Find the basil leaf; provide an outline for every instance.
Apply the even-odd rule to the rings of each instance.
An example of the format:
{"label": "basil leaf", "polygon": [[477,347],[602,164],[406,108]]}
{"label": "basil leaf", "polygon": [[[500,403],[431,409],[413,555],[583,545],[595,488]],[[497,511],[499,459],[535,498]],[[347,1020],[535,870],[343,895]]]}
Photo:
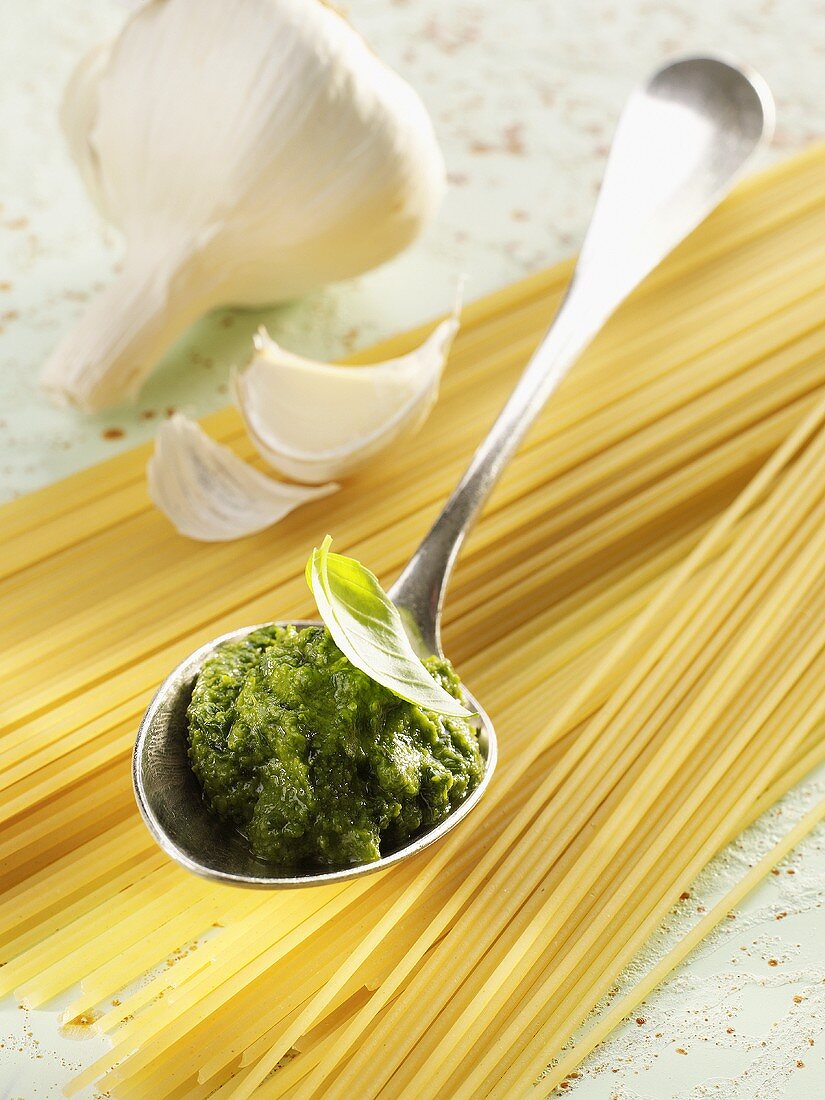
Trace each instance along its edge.
{"label": "basil leaf", "polygon": [[306,567],[307,581],[316,601],[322,619],[336,644],[353,665],[398,696],[427,710],[446,715],[468,718],[472,713],[437,683],[415,653],[405,631],[398,611],[380,585],[376,577],[355,559],[330,552],[331,538],[327,536],[320,547],[313,550]]}

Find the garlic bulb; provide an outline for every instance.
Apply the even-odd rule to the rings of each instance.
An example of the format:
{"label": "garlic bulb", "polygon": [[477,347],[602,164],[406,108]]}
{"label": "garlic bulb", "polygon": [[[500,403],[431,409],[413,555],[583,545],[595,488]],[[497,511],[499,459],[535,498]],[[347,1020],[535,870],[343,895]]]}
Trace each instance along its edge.
{"label": "garlic bulb", "polygon": [[311,485],[344,478],[400,438],[417,430],[425,420],[437,398],[444,363],[459,325],[457,307],[453,315],[439,324],[421,346],[406,355],[369,366],[343,366],[309,360],[281,348],[262,328],[255,339],[255,354],[247,368],[233,378],[235,398],[251,438],[261,456],[280,474]]}
{"label": "garlic bulb", "polygon": [[239,458],[231,450],[208,437],[199,426],[180,414],[176,414],[160,427],[156,437],[156,449],[147,466],[149,495],[154,503],[172,522],[181,534],[200,541],[226,541],[255,533],[272,525],[302,504],[325,497],[338,488],[335,484],[313,487],[284,484],[271,479]]}
{"label": "garlic bulb", "polygon": [[410,86],[381,62],[340,15],[319,0],[151,0],[134,12],[115,41],[87,56],[69,84],[62,115],[71,148],[98,208],[125,234],[126,254],[122,272],[54,352],[44,371],[43,386],[56,398],[88,410],[102,409],[135,394],[162,354],[195,318],[217,305],[261,305],[294,297],[312,288],[368,270],[406,247],[433,216],[444,190],[444,165],[426,109]]}

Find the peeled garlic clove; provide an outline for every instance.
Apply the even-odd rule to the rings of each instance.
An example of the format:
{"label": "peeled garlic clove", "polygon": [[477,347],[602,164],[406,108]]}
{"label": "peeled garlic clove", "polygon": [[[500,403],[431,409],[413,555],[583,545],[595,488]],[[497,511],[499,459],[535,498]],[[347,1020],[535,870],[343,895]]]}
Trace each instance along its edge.
{"label": "peeled garlic clove", "polygon": [[197,316],[218,305],[259,305],[293,298],[313,288],[363,272],[389,259],[413,240],[434,215],[445,189],[445,166],[425,107],[411,87],[378,59],[342,17],[319,0],[150,0],[132,14],[116,40],[84,62],[70,85],[63,114],[71,149],[100,208],[125,234],[124,273],[53,354],[44,371],[43,386],[57,399],[93,411],[133,396],[166,349]]}
{"label": "peeled garlic clove", "polygon": [[233,378],[234,396],[252,440],[261,456],[277,471],[295,480],[315,484],[348,476],[402,436],[419,430],[437,398],[442,370],[459,324],[456,313],[439,324],[421,346],[406,355],[369,366],[344,366],[312,361],[283,349],[261,329],[255,339],[255,354],[247,368]]}
{"label": "peeled garlic clove", "polygon": [[195,423],[177,413],[161,426],[156,437],[155,451],[147,466],[149,496],[155,505],[166,515],[181,534],[199,541],[227,541],[258,532],[274,524],[300,505],[327,496],[339,487],[333,483],[318,488],[279,483],[245,463],[226,447],[214,441]]}

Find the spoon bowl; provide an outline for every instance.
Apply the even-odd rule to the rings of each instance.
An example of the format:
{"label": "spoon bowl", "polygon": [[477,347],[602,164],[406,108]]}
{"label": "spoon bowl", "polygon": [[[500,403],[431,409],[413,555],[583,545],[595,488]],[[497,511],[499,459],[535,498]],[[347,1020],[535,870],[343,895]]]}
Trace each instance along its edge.
{"label": "spoon bowl", "polygon": [[[479,744],[486,768],[480,783],[443,822],[414,836],[404,847],[388,851],[376,862],[335,867],[285,867],[254,857],[241,833],[209,811],[188,759],[187,710],[196,678],[205,661],[223,644],[238,641],[267,623],[226,633],[201,647],[176,667],[159,688],[141,723],[133,758],[133,780],[138,806],[151,835],[166,853],[189,870],[201,876],[230,884],[264,888],[319,885],[342,881],[381,870],[423,850],[456,826],[479,802],[492,776],[497,761],[497,744],[493,724],[474,697],[465,689],[471,709],[478,710]],[[296,629],[324,624],[312,621],[295,621]]]}
{"label": "spoon bowl", "polygon": [[[675,60],[653,73],[630,97],[620,118],[599,197],[569,288],[553,322],[450,498],[389,594],[418,656],[442,655],[440,625],[445,589],[464,538],[530,425],[577,358],[621,302],[718,204],[773,128],[773,102],[766,83],[754,71],[718,57],[688,57]],[[186,711],[198,669],[219,644],[245,636],[253,627],[220,637],[197,651],[176,668],[160,688],[141,725],[135,748],[133,774],[138,805],[153,835],[162,848],[191,871],[226,882],[261,887],[290,887],[339,881],[383,869],[421,851],[453,829],[478,804],[493,775],[497,756],[495,729],[477,700],[469,698],[479,715],[479,739],[486,766],[482,782],[444,822],[370,864],[334,868],[282,868],[254,858],[240,835],[209,814],[187,759]]]}

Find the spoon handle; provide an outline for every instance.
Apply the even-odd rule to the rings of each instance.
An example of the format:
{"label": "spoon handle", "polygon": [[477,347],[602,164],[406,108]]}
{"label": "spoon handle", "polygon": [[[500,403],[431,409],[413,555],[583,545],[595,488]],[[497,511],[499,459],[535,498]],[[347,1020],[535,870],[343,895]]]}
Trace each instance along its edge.
{"label": "spoon handle", "polygon": [[769,90],[759,76],[713,57],[679,59],[656,72],[630,97],[621,116],[592,219],[571,283],[550,329],[531,358],[507,402],[442,511],[389,594],[402,611],[413,641],[422,653],[440,652],[440,617],[446,585],[464,537],[536,416],[584,349],[631,291],[719,202],[772,127],[773,106]]}

